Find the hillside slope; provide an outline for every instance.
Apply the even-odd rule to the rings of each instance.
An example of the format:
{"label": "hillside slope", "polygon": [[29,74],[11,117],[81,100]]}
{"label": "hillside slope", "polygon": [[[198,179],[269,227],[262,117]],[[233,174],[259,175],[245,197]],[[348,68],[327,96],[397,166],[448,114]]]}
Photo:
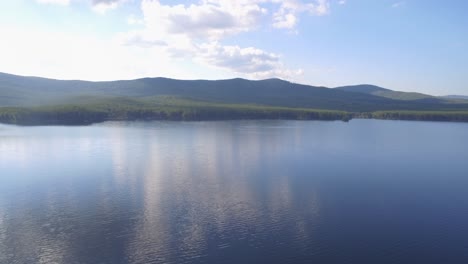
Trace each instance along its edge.
{"label": "hillside slope", "polygon": [[[367,94],[398,100],[424,100],[431,99],[436,101],[441,100],[429,95],[420,93],[410,92],[404,92],[396,91],[388,89],[373,85],[364,84],[362,85],[357,85],[337,87],[335,89],[343,91],[359,93]],[[443,100],[439,101],[443,103]]]}
{"label": "hillside slope", "polygon": [[215,81],[201,80],[179,80],[164,78],[145,78],[133,80],[98,82],[81,81],[73,80],[67,81],[33,77],[27,77],[1,73],[0,78],[0,106],[36,106],[87,103],[89,99],[123,98],[144,99],[162,96],[168,96],[191,100],[225,104],[261,105],[279,107],[324,109],[357,112],[366,112],[382,110],[414,110],[467,109],[467,104],[447,104],[441,99],[398,100],[368,93],[358,92],[350,92],[343,88],[334,89],[297,84],[278,79],[271,79],[256,81],[241,79],[219,80]]}

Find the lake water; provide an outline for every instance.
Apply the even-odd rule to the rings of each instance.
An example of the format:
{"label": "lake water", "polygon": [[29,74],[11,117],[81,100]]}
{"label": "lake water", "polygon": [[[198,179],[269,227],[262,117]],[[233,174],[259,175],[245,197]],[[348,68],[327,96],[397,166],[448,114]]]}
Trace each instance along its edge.
{"label": "lake water", "polygon": [[0,125],[0,263],[230,263],[350,263],[355,264],[412,263],[468,263],[468,124],[364,120],[348,122],[288,121],[164,122],[114,122],[82,127],[21,127]]}

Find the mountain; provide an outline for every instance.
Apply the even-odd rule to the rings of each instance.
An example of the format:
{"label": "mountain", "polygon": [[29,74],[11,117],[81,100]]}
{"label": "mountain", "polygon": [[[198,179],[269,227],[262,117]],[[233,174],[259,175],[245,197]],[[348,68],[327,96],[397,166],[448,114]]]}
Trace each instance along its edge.
{"label": "mountain", "polygon": [[[328,109],[357,112],[398,109],[399,110],[431,109],[440,108],[439,104],[445,103],[441,98],[428,102],[422,99],[432,98],[420,96],[422,98],[409,101],[382,96],[382,93],[391,93],[391,90],[369,85],[340,87],[334,89],[297,84],[278,79],[269,79],[257,81],[247,80],[239,78],[235,79],[211,81],[205,80],[179,80],[164,78],[146,78],[130,80],[95,82],[72,80],[59,80],[34,77],[27,77],[0,73],[0,106],[32,106],[84,102],[90,98],[110,98],[119,97],[139,99],[166,96],[202,101],[232,104],[246,104],[301,108]],[[447,105],[448,108],[457,107]]]}
{"label": "mountain", "polygon": [[420,100],[437,99],[436,98],[430,95],[420,93],[410,92],[404,92],[396,91],[388,89],[373,85],[364,84],[362,85],[344,86],[335,88],[335,89],[343,91],[351,92],[368,94],[388,98],[398,100]]}
{"label": "mountain", "polygon": [[445,96],[440,96],[443,98],[451,99],[455,99],[468,100],[468,96],[462,95],[449,95]]}
{"label": "mountain", "polygon": [[319,87],[299,84],[277,79],[269,79],[256,81],[237,78],[226,80],[180,80],[164,78],[143,78],[139,79],[97,82],[74,80],[59,80],[36,77],[29,77],[0,73],[0,122],[20,124],[81,124],[111,120],[160,119],[187,120],[228,119],[279,119],[302,119],[347,120],[354,116],[371,118],[436,120],[447,121],[451,120],[462,121],[468,120],[468,101],[440,98],[422,94],[398,92],[372,85],[362,85],[333,88]]}

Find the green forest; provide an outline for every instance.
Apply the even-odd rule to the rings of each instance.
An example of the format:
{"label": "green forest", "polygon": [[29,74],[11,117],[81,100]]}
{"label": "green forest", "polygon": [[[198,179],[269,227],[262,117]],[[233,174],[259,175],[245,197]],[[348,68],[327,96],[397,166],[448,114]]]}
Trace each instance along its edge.
{"label": "green forest", "polygon": [[27,125],[50,125],[55,124],[78,125],[83,125],[113,120],[163,120],[186,121],[209,120],[250,119],[280,119],[303,120],[340,120],[347,121],[351,119],[351,114],[341,111],[277,107],[246,105],[235,105],[193,102],[186,100],[177,100],[166,98],[166,103],[162,104],[149,104],[141,101],[141,104],[116,102],[112,100],[91,104],[63,105],[49,106],[25,107],[4,107],[0,108],[0,123]]}

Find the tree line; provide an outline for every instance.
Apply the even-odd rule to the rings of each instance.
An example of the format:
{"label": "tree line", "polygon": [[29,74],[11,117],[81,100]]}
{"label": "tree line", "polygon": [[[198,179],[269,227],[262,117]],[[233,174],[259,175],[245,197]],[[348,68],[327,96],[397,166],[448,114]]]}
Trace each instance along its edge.
{"label": "tree line", "polygon": [[129,121],[138,120],[164,120],[187,121],[243,119],[280,119],[303,120],[339,120],[348,121],[352,117],[349,113],[337,111],[316,110],[287,108],[249,107],[152,107],[114,107],[100,108],[81,106],[61,106],[57,107],[50,107],[24,108],[16,107],[0,108],[0,123],[24,125],[51,125],[55,124],[74,125],[84,125],[113,120],[125,120]]}

